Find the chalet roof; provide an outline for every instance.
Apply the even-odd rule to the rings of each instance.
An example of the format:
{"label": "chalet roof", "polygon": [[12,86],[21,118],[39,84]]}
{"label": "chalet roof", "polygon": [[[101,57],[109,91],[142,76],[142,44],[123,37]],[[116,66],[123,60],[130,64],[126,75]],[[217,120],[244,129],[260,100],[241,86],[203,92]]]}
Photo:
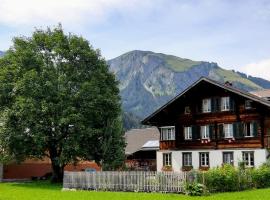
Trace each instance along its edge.
{"label": "chalet roof", "polygon": [[268,107],[270,107],[270,102],[265,99],[258,96],[254,94],[236,88],[229,84],[223,84],[219,82],[205,77],[201,77],[200,79],[195,82],[186,89],[181,93],[162,106],[154,112],[147,117],[142,121],[142,124],[148,124],[149,120],[152,118],[171,104],[188,92],[190,89],[203,82],[207,82],[208,83],[224,89],[233,93],[237,94],[246,98],[254,101],[264,105]]}
{"label": "chalet roof", "polygon": [[262,98],[269,98],[270,96],[270,89],[266,89],[262,90],[252,91],[251,94],[255,95]]}
{"label": "chalet roof", "polygon": [[[147,128],[143,129],[132,129],[126,132],[125,135],[126,142],[127,144],[125,149],[125,153],[126,155],[130,155],[138,151],[146,149],[150,150],[150,148],[155,150],[159,148],[159,132],[157,128]],[[158,145],[156,148],[156,143],[158,143]]]}

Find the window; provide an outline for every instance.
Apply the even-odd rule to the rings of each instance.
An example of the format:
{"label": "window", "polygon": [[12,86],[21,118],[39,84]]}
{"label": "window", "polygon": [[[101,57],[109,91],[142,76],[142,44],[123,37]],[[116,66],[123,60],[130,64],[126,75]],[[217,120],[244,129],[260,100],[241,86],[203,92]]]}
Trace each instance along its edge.
{"label": "window", "polygon": [[211,112],[211,99],[203,99],[202,106],[202,112],[205,113]]}
{"label": "window", "polygon": [[184,132],[185,140],[191,140],[192,138],[192,128],[190,127],[184,127]]}
{"label": "window", "polygon": [[234,160],[233,156],[233,152],[223,152],[223,162],[224,164],[228,164],[233,165]]}
{"label": "window", "polygon": [[225,138],[233,138],[233,124],[225,124],[223,125],[224,129],[224,134]]}
{"label": "window", "polygon": [[171,127],[161,127],[161,140],[175,140],[175,127],[173,126],[169,126]]}
{"label": "window", "polygon": [[209,167],[209,153],[200,153],[200,167]]}
{"label": "window", "polygon": [[170,153],[163,153],[163,166],[171,166],[172,164],[172,158],[171,160],[172,154]]}
{"label": "window", "polygon": [[183,156],[183,166],[192,166],[192,153],[184,153],[182,154]]}
{"label": "window", "polygon": [[190,114],[191,112],[190,107],[188,106],[186,106],[184,112],[186,114]]}
{"label": "window", "polygon": [[254,152],[243,152],[242,154],[243,158],[243,161],[247,167],[253,167],[254,165]]}
{"label": "window", "polygon": [[252,109],[252,101],[250,100],[245,100],[245,109]]}
{"label": "window", "polygon": [[244,126],[244,136],[247,137],[253,137],[254,135],[254,124],[252,123],[245,123]]}
{"label": "window", "polygon": [[230,97],[222,97],[221,100],[221,111],[229,111],[230,109]]}
{"label": "window", "polygon": [[204,139],[209,139],[210,138],[210,134],[209,125],[205,125],[207,126],[201,126],[201,138]]}

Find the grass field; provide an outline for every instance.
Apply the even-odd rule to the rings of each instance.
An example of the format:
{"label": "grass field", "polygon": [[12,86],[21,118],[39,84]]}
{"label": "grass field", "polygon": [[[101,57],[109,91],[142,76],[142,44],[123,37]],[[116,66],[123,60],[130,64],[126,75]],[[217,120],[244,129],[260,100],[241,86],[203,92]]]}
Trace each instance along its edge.
{"label": "grass field", "polygon": [[0,200],[55,200],[53,199],[60,200],[112,200],[168,200],[228,200],[268,200],[270,197],[270,189],[256,190],[241,192],[230,193],[216,194],[210,196],[202,197],[191,197],[183,195],[175,194],[144,193],[135,193],[113,192],[105,192],[83,191],[61,191],[61,185],[52,185],[45,182],[36,182],[32,183],[0,183]]}

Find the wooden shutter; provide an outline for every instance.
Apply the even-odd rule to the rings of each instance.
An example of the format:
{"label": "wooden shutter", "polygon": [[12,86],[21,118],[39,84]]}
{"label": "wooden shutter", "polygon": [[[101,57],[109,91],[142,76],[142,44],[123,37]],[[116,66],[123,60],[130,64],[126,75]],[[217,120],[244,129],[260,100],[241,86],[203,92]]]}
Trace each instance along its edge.
{"label": "wooden shutter", "polygon": [[258,123],[256,122],[252,122],[253,124],[253,131],[254,137],[257,137],[258,135]]}
{"label": "wooden shutter", "polygon": [[216,111],[219,112],[221,111],[221,99],[220,98],[216,98]]}
{"label": "wooden shutter", "polygon": [[197,109],[197,113],[202,113],[202,100],[200,100],[199,102],[198,100]]}
{"label": "wooden shutter", "polygon": [[212,110],[210,111],[215,112],[219,112],[221,110],[220,105],[220,98],[216,97],[215,97],[211,99],[211,108]]}
{"label": "wooden shutter", "polygon": [[244,123],[240,122],[237,122],[233,124],[234,128],[233,127],[234,131],[234,137],[237,138],[243,138],[244,134],[243,132],[244,130]]}
{"label": "wooden shutter", "polygon": [[195,140],[200,139],[200,126],[195,125],[193,126],[192,127],[192,139]]}
{"label": "wooden shutter", "polygon": [[215,126],[213,125],[209,125],[209,131],[210,139],[215,139]]}
{"label": "wooden shutter", "polygon": [[237,122],[235,123],[233,123],[233,135],[235,138],[239,138],[239,130],[238,126],[239,128],[239,123]]}
{"label": "wooden shutter", "polygon": [[225,138],[224,137],[223,124],[219,124],[218,127],[218,137],[221,139]]}
{"label": "wooden shutter", "polygon": [[211,98],[211,112],[216,112],[215,102],[215,98]]}
{"label": "wooden shutter", "polygon": [[230,110],[234,111],[235,109],[235,103],[233,99],[231,98],[233,97],[229,97],[230,109]]}

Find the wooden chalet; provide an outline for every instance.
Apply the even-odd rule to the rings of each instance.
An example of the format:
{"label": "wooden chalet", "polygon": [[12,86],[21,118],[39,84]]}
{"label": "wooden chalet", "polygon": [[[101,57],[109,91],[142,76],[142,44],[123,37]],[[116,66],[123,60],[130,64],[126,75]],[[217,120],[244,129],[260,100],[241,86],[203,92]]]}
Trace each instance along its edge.
{"label": "wooden chalet", "polygon": [[167,170],[177,171],[195,169],[200,169],[204,170],[213,167],[221,166],[225,163],[237,166],[242,162],[248,167],[257,167],[266,161],[269,154],[268,149],[270,146],[270,101],[245,91],[237,89],[230,83],[223,84],[203,77],[173,99],[142,121],[143,124],[158,127],[160,132],[160,149],[157,153],[157,171]]}

